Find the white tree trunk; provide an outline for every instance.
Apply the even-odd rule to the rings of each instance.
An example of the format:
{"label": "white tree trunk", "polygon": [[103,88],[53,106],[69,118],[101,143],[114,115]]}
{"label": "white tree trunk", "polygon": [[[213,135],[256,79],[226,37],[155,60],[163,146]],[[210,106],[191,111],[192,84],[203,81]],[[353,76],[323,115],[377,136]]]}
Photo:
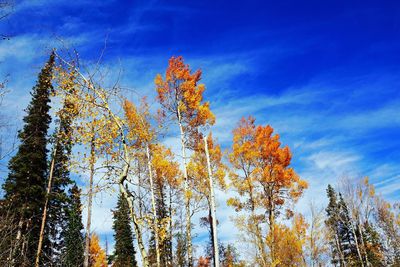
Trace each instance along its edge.
{"label": "white tree trunk", "polygon": [[146,144],[146,151],[147,161],[149,176],[150,183],[151,199],[152,204],[153,220],[153,227],[155,240],[156,252],[156,257],[157,267],[160,267],[160,255],[158,226],[158,222],[156,206],[154,192],[154,186],[152,169],[150,153],[148,144]]}
{"label": "white tree trunk", "polygon": [[216,209],[215,202],[214,189],[214,185],[211,167],[209,152],[208,147],[207,137],[202,138],[204,141],[205,151],[207,162],[208,175],[209,179],[210,199],[211,216],[212,222],[211,226],[212,226],[213,252],[214,260],[213,258],[214,263],[214,267],[219,267],[219,251],[217,235],[217,230]]}
{"label": "white tree trunk", "polygon": [[94,172],[95,156],[95,149],[94,138],[92,138],[91,142],[90,163],[90,173],[89,182],[88,199],[88,203],[87,212],[88,210],[87,219],[86,231],[85,242],[85,251],[84,256],[85,254],[84,263],[84,267],[89,267],[90,241],[91,216],[92,209],[93,187]]}
{"label": "white tree trunk", "polygon": [[186,238],[187,244],[188,262],[188,266],[191,267],[193,266],[193,252],[192,247],[191,228],[191,224],[190,203],[190,199],[188,195],[188,175],[187,171],[186,154],[186,149],[184,132],[182,124],[180,120],[180,114],[179,116],[179,123],[180,133],[181,145],[183,161],[184,181],[184,189],[185,197],[184,195],[185,202],[186,214],[185,219],[186,217]]}
{"label": "white tree trunk", "polygon": [[124,186],[123,184],[128,174],[129,168],[128,162],[124,168],[123,172],[120,176],[119,182],[119,186],[120,190],[125,198],[127,200],[130,212],[130,215],[133,222],[134,228],[135,233],[141,255],[143,267],[148,267],[150,266],[148,261],[147,254],[147,253],[144,246],[141,229],[135,213],[133,200],[131,195],[128,191]]}
{"label": "white tree trunk", "polygon": [[43,212],[41,226],[39,239],[37,253],[35,261],[35,267],[39,267],[40,256],[43,242],[45,224],[46,224],[47,213],[47,209],[49,198],[51,191],[52,182],[54,169],[55,162],[55,158],[57,151],[57,146],[55,146],[52,157],[48,182],[46,196]]}

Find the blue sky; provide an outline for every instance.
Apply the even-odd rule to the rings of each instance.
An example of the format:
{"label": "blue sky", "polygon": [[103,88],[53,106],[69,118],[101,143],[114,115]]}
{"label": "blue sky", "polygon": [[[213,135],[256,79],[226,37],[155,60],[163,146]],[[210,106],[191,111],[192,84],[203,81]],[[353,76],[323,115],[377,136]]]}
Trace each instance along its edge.
{"label": "blue sky", "polygon": [[[32,0],[28,1],[16,1],[12,15],[0,23],[0,32],[11,36],[10,40],[0,40],[0,75],[9,74],[8,87],[11,91],[4,100],[2,112],[15,129],[19,128],[24,109],[30,98],[29,92],[50,48],[61,46],[61,41],[75,46],[84,60],[95,61],[108,40],[104,62],[111,70],[123,69],[122,84],[152,98],[155,94],[153,80],[156,74],[164,71],[170,55],[182,55],[193,69],[201,68],[207,89],[205,95],[217,117],[217,123],[213,131],[225,148],[230,147],[231,131],[242,116],[254,115],[260,124],[271,124],[294,153],[293,166],[310,184],[310,188],[297,207],[301,211],[306,212],[308,201],[313,200],[325,204],[325,189],[328,183],[335,184],[342,175],[358,177],[368,175],[377,187],[377,192],[396,202],[400,191],[400,8],[398,1],[143,1],[90,1]],[[98,199],[95,216],[101,223],[94,224],[97,230],[110,238],[110,220],[104,220],[104,215],[115,202],[114,198],[105,194]],[[227,196],[220,192],[221,239],[229,241],[236,238],[231,234],[233,225],[228,218],[234,213],[223,203]],[[199,243],[206,234],[198,229]],[[165,141],[173,146],[177,143],[172,138]],[[4,170],[6,159],[1,162]]]}

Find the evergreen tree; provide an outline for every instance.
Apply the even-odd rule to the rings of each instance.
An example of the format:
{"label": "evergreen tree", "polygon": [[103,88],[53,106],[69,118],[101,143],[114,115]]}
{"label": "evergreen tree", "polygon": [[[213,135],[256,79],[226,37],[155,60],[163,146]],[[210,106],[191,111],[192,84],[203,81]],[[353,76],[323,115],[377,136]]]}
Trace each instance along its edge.
{"label": "evergreen tree", "polygon": [[55,54],[53,52],[48,61],[40,73],[38,79],[37,83],[33,88],[32,99],[27,109],[27,114],[23,120],[25,124],[22,130],[19,132],[18,137],[21,143],[15,156],[9,161],[9,174],[3,186],[5,193],[6,208],[14,213],[18,227],[13,259],[15,266],[26,266],[33,262],[35,257],[40,230],[40,226],[42,211],[44,204],[48,165],[47,162],[47,134],[51,118],[49,114],[50,106],[50,94],[53,89],[52,80]]}
{"label": "evergreen tree", "polygon": [[83,228],[82,219],[82,206],[80,198],[81,190],[75,185],[69,190],[69,206],[67,212],[67,225],[65,235],[65,247],[63,253],[64,257],[63,258],[64,266],[69,267],[76,267],[83,266],[84,256],[84,240],[82,232]]}
{"label": "evergreen tree", "polygon": [[331,251],[332,257],[332,263],[335,265],[339,263],[341,267],[343,264],[342,249],[338,241],[339,237],[338,228],[338,219],[337,221],[339,211],[337,203],[337,196],[335,191],[330,184],[327,188],[327,195],[329,202],[327,208],[326,207],[327,218],[325,222],[326,225],[329,229],[332,237],[330,240]]}
{"label": "evergreen tree", "polygon": [[379,235],[375,228],[372,224],[366,223],[365,224],[363,228],[364,228],[363,239],[364,237],[364,242],[366,245],[366,251],[369,263],[373,266],[380,267],[386,266],[385,262],[384,261],[384,256],[383,247],[381,243]]}
{"label": "evergreen tree", "polygon": [[[156,183],[156,206],[159,225],[158,224],[158,229],[162,229],[164,227],[159,223],[166,221],[170,215],[168,211],[165,199],[166,199],[165,193],[166,189],[163,180],[157,178]],[[161,266],[170,266],[172,263],[172,244],[171,239],[167,237],[160,240],[160,260]]]}
{"label": "evergreen tree", "polygon": [[[157,216],[158,225],[158,229],[162,229],[166,227],[160,222],[165,222],[170,216],[166,203],[166,194],[165,196],[166,187],[165,183],[163,179],[155,179],[155,192]],[[173,260],[172,255],[172,243],[170,237],[166,237],[159,240],[160,258],[160,266],[171,266]],[[156,253],[155,236],[153,230],[149,242],[149,254],[148,256],[150,264],[156,265]]]}
{"label": "evergreen tree", "polygon": [[184,235],[182,231],[176,234],[176,244],[175,259],[174,266],[184,267],[187,266],[187,258],[186,260],[187,251],[186,240]]}
{"label": "evergreen tree", "polygon": [[330,231],[332,237],[330,241],[331,248],[332,254],[332,263],[336,265],[337,263],[341,266],[357,266],[357,253],[354,242],[354,236],[351,230],[352,224],[349,213],[348,208],[343,198],[339,192],[339,200],[335,191],[332,186],[328,185],[327,194],[329,201],[328,205],[326,209],[327,215],[327,219],[325,222]]}
{"label": "evergreen tree", "polygon": [[72,132],[71,125],[74,114],[74,104],[69,99],[65,99],[63,109],[58,113],[59,118],[58,122],[59,126],[55,133],[53,138],[54,142],[53,154],[54,158],[54,166],[52,183],[47,210],[48,209],[45,232],[45,240],[43,248],[43,252],[44,264],[54,262],[60,262],[60,252],[65,248],[64,240],[67,223],[68,195],[67,197],[66,188],[73,183],[72,182],[68,168],[70,159],[72,146],[71,137]]}
{"label": "evergreen tree", "polygon": [[138,266],[135,258],[135,250],[133,244],[133,235],[130,222],[131,222],[129,215],[129,207],[126,199],[120,194],[118,199],[116,211],[113,211],[114,217],[113,230],[114,228],[115,250],[115,257],[113,266],[118,267],[129,267]]}
{"label": "evergreen tree", "polygon": [[351,266],[360,266],[359,260],[355,243],[355,237],[352,231],[352,222],[348,208],[348,207],[343,198],[340,192],[339,194],[339,199],[338,203],[339,209],[339,223],[340,227],[339,232],[339,239],[343,248],[343,251],[346,262]]}

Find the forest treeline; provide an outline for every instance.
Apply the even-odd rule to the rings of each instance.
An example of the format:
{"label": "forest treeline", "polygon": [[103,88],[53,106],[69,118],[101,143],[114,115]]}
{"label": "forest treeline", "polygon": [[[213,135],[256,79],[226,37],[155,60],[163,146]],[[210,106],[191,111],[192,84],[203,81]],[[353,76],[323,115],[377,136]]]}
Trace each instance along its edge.
{"label": "forest treeline", "polygon": [[[0,266],[113,266],[118,267],[141,266],[225,266],[400,266],[400,225],[399,206],[388,202],[378,195],[367,178],[341,180],[339,184],[326,187],[328,203],[324,208],[311,203],[308,215],[296,212],[295,205],[308,187],[308,183],[299,176],[291,166],[292,153],[270,125],[258,125],[252,116],[242,118],[232,130],[232,143],[228,151],[223,151],[211,132],[216,119],[208,102],[204,100],[205,85],[200,83],[202,74],[200,70],[192,71],[181,57],[171,57],[164,74],[155,76],[154,87],[158,96],[154,101],[141,97],[126,99],[126,93],[117,83],[110,87],[105,86],[106,77],[99,66],[84,69],[75,58],[53,51],[40,73],[18,135],[19,144],[8,165],[8,175],[4,178],[2,198],[0,202]],[[91,227],[94,196],[102,191],[113,194],[119,200],[113,212],[114,250],[108,253],[100,244],[99,238]],[[218,205],[215,190],[230,192],[236,196],[227,200],[239,233],[237,239],[241,246],[223,241],[219,237]],[[197,225],[208,230],[209,240],[205,248],[193,243],[193,229]],[[180,153],[174,153],[164,142],[166,137],[176,137],[179,141]],[[205,215],[199,222],[192,219],[200,212]],[[81,217],[83,208],[87,209],[86,218]],[[83,180],[89,190],[81,188]]]}

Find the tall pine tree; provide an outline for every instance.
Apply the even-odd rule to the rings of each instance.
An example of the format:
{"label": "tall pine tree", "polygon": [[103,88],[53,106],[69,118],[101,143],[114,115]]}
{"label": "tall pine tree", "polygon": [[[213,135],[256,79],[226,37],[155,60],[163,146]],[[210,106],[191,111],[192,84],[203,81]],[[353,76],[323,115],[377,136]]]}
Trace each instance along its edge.
{"label": "tall pine tree", "polygon": [[129,215],[129,209],[127,201],[120,193],[117,204],[117,210],[113,211],[114,217],[113,230],[114,228],[115,250],[115,260],[113,266],[116,267],[133,267],[138,265],[135,258],[135,250],[133,244],[133,235],[130,222],[131,222]]}
{"label": "tall pine tree", "polygon": [[15,266],[28,266],[34,261],[39,237],[42,209],[44,205],[48,163],[47,160],[47,134],[51,118],[49,114],[50,106],[50,94],[53,89],[52,80],[55,54],[52,53],[48,61],[40,73],[38,79],[37,83],[33,88],[32,99],[27,109],[27,114],[23,120],[25,124],[22,130],[19,132],[18,137],[21,143],[15,156],[9,161],[9,174],[3,186],[5,193],[5,200],[7,208],[14,213],[18,227],[18,231],[15,237],[15,245],[13,249],[13,254],[10,259]]}
{"label": "tall pine tree", "polygon": [[79,267],[83,266],[84,256],[84,240],[82,232],[83,231],[82,216],[82,206],[80,198],[81,190],[75,185],[70,189],[69,198],[69,206],[67,212],[67,225],[65,235],[65,247],[63,251],[63,266],[70,267]]}
{"label": "tall pine tree", "polygon": [[341,194],[337,195],[335,191],[330,184],[328,185],[327,194],[329,202],[326,210],[327,214],[327,218],[325,222],[331,234],[331,242],[330,240],[332,255],[332,263],[336,265],[337,264],[340,266],[357,266],[357,253],[356,248],[354,242],[354,236],[351,230],[352,224],[351,226],[352,221],[351,221],[348,208]]}
{"label": "tall pine tree", "polygon": [[[48,197],[49,198],[45,232],[45,242],[43,248],[43,263],[60,262],[61,260],[61,253],[65,246],[64,237],[65,239],[65,231],[67,224],[67,217],[68,201],[69,201],[66,190],[72,183],[69,170],[71,152],[72,148],[72,131],[71,124],[76,112],[75,104],[69,98],[65,98],[63,107],[58,113],[58,129],[56,129],[53,139],[54,146],[53,147],[54,167],[50,193]],[[73,87],[69,89],[73,91]]]}
{"label": "tall pine tree", "polygon": [[[166,222],[170,216],[166,203],[166,195],[165,191],[167,190],[164,179],[155,179],[155,189],[156,207],[157,213],[158,229],[162,229],[166,226],[161,223]],[[160,256],[160,265],[168,267],[168,266],[172,266],[173,259],[172,254],[172,240],[168,236],[160,238],[159,242]],[[149,261],[152,265],[156,266],[156,250],[154,230],[153,232],[152,230],[151,235],[149,242]]]}

